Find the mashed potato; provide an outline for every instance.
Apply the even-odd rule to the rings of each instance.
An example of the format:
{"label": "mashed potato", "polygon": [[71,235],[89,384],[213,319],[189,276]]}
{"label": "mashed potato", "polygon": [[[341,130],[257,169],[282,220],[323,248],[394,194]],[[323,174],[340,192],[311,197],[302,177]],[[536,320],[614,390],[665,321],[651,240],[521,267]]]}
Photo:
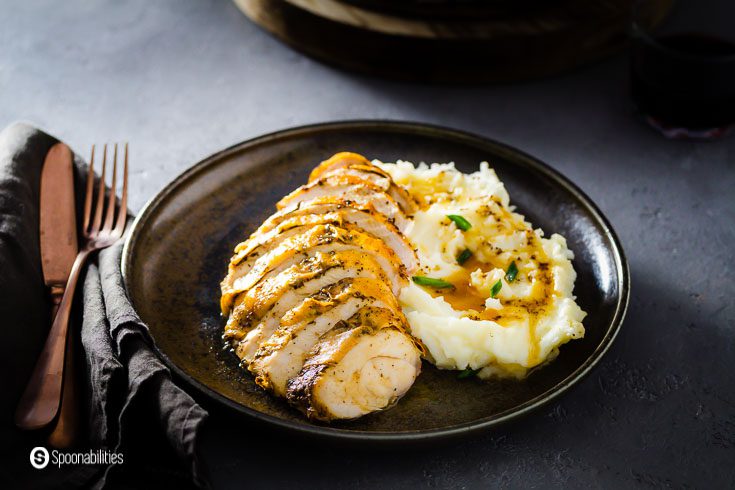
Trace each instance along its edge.
{"label": "mashed potato", "polygon": [[477,172],[467,175],[456,170],[452,164],[415,165],[400,161],[394,164],[375,162],[411,193],[421,206],[405,233],[416,248],[421,266],[419,284],[413,281],[401,291],[400,300],[413,334],[427,346],[429,360],[442,369],[474,370],[481,379],[493,376],[524,378],[532,368],[556,358],[560,345],[584,335],[582,321],[586,315],[576,303],[573,291],[576,274],[571,263],[573,256],[562,236],[555,234],[548,238],[513,210],[506,189],[493,170],[484,161]]}

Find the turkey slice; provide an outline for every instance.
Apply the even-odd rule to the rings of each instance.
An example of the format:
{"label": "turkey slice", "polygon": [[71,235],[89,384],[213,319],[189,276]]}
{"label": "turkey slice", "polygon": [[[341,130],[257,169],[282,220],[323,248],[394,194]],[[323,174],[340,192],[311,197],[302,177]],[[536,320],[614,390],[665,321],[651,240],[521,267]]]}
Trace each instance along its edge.
{"label": "turkey slice", "polygon": [[250,371],[256,375],[256,382],[264,388],[269,389],[280,396],[285,396],[287,380],[299,373],[310,350],[318,343],[319,339],[336,325],[350,318],[366,306],[376,306],[390,309],[400,316],[397,300],[385,283],[378,280],[366,278],[357,278],[344,280],[323,289],[286,314],[281,321],[278,329],[265,341],[261,344],[249,366]]}
{"label": "turkey slice", "polygon": [[[256,232],[246,241],[235,247],[236,255],[231,259],[231,264],[238,267],[243,274],[248,272],[259,257],[292,236],[302,233],[309,227],[321,224],[332,224],[347,229],[355,229],[369,234],[384,241],[386,245],[392,249],[406,268],[409,276],[418,269],[418,260],[415,251],[404,235],[393,225],[378,213],[371,213],[348,207],[341,207],[329,212],[318,214],[309,213],[304,215],[300,213],[283,220],[270,230]],[[330,209],[326,206],[318,205],[314,211]]]}
{"label": "turkey slice", "polygon": [[238,298],[236,305],[225,328],[225,338],[234,344],[236,354],[242,359],[245,364],[249,363],[261,342],[268,338],[278,328],[280,320],[288,311],[297,306],[306,298],[323,288],[347,278],[370,278],[389,283],[381,267],[371,256],[352,250],[327,254],[320,254],[292,267],[265,281]]}
{"label": "turkey slice", "polygon": [[279,210],[304,202],[327,196],[356,200],[372,204],[376,210],[390,219],[396,219],[396,215],[405,219],[406,212],[395,200],[392,196],[378,185],[362,177],[348,174],[335,174],[325,176],[321,179],[300,187],[283,198],[276,204]]}
{"label": "turkey slice", "polygon": [[287,399],[299,408],[311,419],[326,421],[337,419],[351,419],[389,407],[407,392],[414,382],[421,369],[420,351],[405,330],[405,322],[392,311],[384,308],[365,307],[344,324],[343,328],[336,328],[329,332],[314,349],[298,375],[290,379],[287,385]]}
{"label": "turkey slice", "polygon": [[328,224],[314,226],[302,233],[290,237],[271,250],[259,257],[251,267],[241,267],[236,264],[230,264],[228,274],[221,284],[222,295],[221,300],[221,307],[223,314],[229,314],[234,299],[237,295],[250,289],[258,283],[319,252],[325,252],[345,250],[356,250],[373,257],[382,267],[396,294],[407,280],[407,270],[395,253],[381,240],[356,230],[349,230]]}

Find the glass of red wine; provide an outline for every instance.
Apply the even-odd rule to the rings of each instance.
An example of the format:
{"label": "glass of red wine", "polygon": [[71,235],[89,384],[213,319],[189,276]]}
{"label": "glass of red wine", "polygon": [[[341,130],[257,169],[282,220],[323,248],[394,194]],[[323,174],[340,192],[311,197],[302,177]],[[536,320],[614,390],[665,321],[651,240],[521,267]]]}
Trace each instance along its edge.
{"label": "glass of red wine", "polygon": [[638,110],[648,122],[671,138],[699,138],[710,139],[722,136],[735,124],[735,0],[675,0],[669,13],[663,21],[652,27],[643,19],[650,19],[652,10],[661,8],[662,0],[639,0],[634,6],[631,38],[631,95]]}

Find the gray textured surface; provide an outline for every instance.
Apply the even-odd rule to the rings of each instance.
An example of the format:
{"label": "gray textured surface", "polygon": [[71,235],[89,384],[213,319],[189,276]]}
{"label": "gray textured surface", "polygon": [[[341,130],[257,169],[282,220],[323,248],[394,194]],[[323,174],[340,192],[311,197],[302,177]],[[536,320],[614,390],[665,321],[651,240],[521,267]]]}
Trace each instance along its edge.
{"label": "gray textured surface", "polygon": [[[558,403],[499,432],[448,446],[395,452],[328,448],[261,431],[219,413],[205,449],[216,487],[283,485],[409,488],[418,486],[601,487],[659,486],[730,487],[735,481],[735,292],[733,246],[735,239],[735,137],[707,144],[666,141],[632,117],[626,90],[627,66],[623,56],[551,80],[500,87],[448,88],[388,82],[336,71],[293,52],[259,30],[226,1],[5,1],[0,4],[0,127],[20,119],[38,124],[84,153],[91,143],[117,139],[132,142],[132,207],[136,210],[172,177],[201,158],[225,146],[262,133],[304,123],[352,118],[393,118],[437,123],[475,132],[512,144],[546,161],[576,182],[606,212],[626,248],[633,277],[631,308],[620,336],[600,367]],[[263,443],[268,451],[254,450]]]}

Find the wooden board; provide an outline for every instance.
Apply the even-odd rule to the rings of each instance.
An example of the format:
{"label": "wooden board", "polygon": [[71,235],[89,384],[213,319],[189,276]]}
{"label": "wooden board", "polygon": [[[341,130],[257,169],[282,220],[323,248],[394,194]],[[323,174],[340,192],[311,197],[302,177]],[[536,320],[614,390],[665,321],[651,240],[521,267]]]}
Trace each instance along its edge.
{"label": "wooden board", "polygon": [[[234,0],[235,4],[252,20],[297,50],[336,66],[355,71],[404,80],[465,83],[482,82],[509,82],[552,75],[607,55],[626,45],[632,0],[549,0],[545,2],[526,0],[501,9],[499,2],[476,7],[476,16],[468,16],[469,4],[464,4],[461,16],[441,15],[419,16],[404,12],[397,13],[377,7],[365,8],[366,4],[335,0]],[[672,0],[654,0],[648,18],[652,24],[661,20],[669,10]]]}

